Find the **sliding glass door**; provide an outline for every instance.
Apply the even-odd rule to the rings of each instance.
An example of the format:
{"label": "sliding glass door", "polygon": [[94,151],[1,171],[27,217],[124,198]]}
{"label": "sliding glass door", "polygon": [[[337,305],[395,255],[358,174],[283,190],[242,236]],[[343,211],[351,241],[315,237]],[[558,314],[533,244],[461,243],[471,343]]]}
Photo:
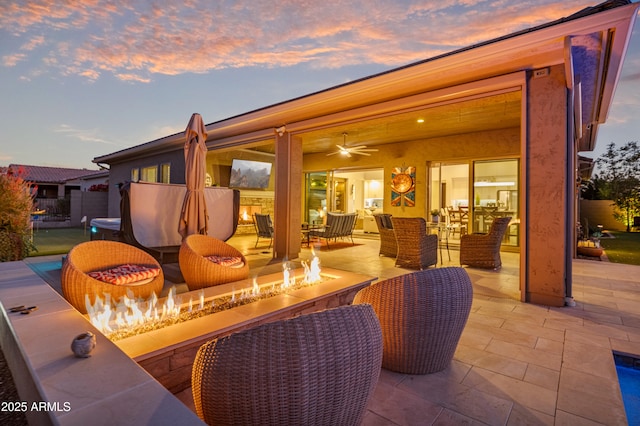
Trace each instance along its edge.
{"label": "sliding glass door", "polygon": [[[461,235],[465,232],[488,233],[494,218],[504,216],[513,218],[504,238],[503,244],[510,246],[519,246],[519,161],[515,158],[505,160],[487,160],[462,163],[447,163],[433,162],[430,166],[429,204],[427,208],[431,211],[443,209],[449,215],[449,219],[460,223]],[[470,175],[474,176],[471,185]]]}
{"label": "sliding glass door", "polygon": [[489,231],[491,224],[496,217],[503,217],[507,216],[512,218],[511,223],[506,233],[503,241],[504,245],[519,246],[519,204],[518,200],[519,194],[518,190],[519,186],[519,162],[515,159],[505,160],[479,161],[474,162],[473,185],[473,205],[472,209],[473,227],[474,232],[485,233]]}

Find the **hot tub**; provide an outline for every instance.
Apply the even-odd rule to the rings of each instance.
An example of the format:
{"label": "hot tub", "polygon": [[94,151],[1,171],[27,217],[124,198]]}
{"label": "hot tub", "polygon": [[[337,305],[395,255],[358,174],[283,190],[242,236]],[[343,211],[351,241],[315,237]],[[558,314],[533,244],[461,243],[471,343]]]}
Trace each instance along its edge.
{"label": "hot tub", "polygon": [[90,235],[90,240],[103,240],[120,241],[120,228],[121,218],[95,218],[90,221],[91,230]]}

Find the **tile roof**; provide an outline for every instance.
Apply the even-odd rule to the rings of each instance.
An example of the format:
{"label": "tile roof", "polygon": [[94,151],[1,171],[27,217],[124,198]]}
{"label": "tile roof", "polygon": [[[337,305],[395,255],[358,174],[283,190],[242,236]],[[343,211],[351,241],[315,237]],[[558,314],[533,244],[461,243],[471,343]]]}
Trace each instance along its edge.
{"label": "tile roof", "polygon": [[93,170],[40,166],[13,164],[8,166],[14,170],[20,169],[24,170],[23,178],[28,181],[43,183],[61,183],[90,176],[96,174],[96,175],[103,174],[105,170]]}

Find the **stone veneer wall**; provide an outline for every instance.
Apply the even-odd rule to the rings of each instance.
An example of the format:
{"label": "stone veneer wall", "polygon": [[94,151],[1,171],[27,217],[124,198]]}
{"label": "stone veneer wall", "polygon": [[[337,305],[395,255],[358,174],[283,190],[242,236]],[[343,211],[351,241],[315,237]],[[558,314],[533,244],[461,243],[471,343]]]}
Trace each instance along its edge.
{"label": "stone veneer wall", "polygon": [[[245,191],[241,190],[240,197],[240,206],[261,206],[261,210],[262,214],[270,214],[273,221],[274,217],[274,210],[275,200],[273,192]],[[255,228],[253,224],[239,224],[236,231],[235,235],[255,234]]]}

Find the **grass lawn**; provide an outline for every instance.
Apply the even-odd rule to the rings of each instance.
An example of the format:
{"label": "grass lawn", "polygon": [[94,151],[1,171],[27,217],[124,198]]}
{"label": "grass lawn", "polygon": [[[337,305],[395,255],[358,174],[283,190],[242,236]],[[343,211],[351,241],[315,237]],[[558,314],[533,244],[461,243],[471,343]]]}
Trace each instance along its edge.
{"label": "grass lawn", "polygon": [[640,232],[635,232],[631,233],[614,231],[610,232],[614,238],[605,238],[601,239],[601,245],[604,249],[607,256],[611,262],[636,265],[640,265]]}
{"label": "grass lawn", "polygon": [[71,248],[78,243],[90,240],[90,232],[88,228],[86,231],[86,236],[84,228],[55,228],[53,229],[40,229],[34,232],[34,241],[37,251],[31,253],[29,257],[52,255],[68,253]]}

